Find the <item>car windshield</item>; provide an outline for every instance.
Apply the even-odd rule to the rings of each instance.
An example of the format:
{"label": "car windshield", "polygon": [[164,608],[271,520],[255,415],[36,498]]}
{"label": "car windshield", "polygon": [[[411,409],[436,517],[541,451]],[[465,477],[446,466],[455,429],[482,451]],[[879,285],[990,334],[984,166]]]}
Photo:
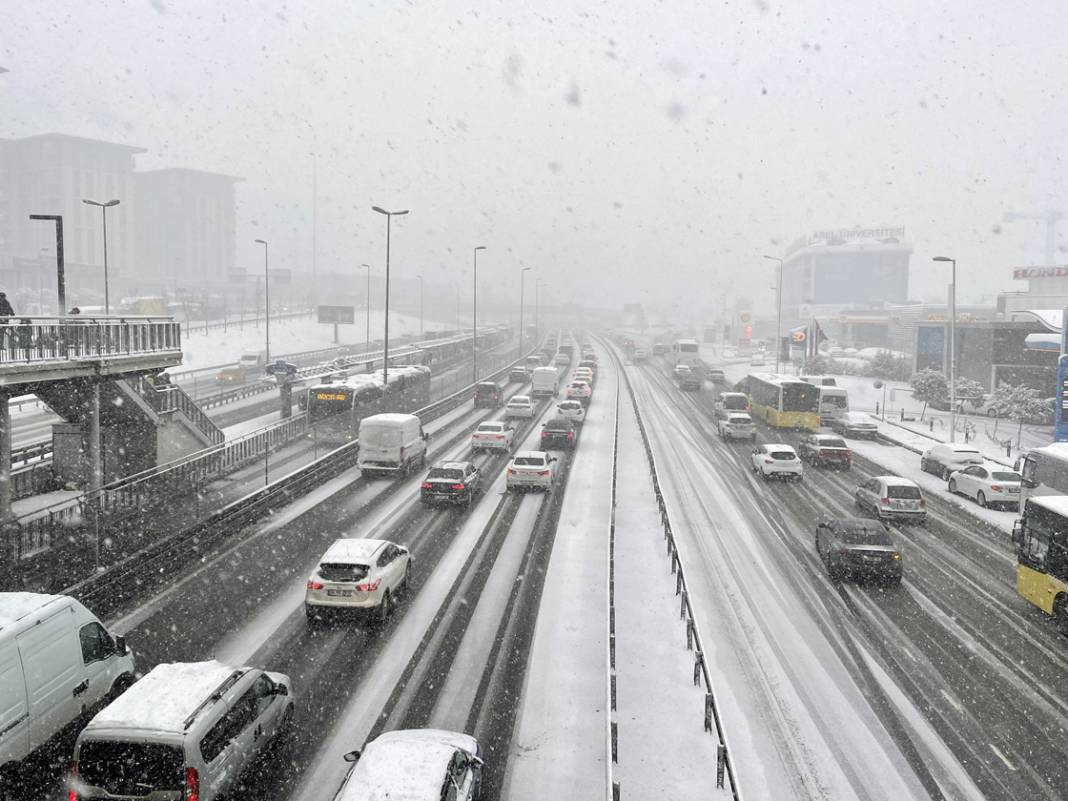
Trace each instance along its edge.
{"label": "car windshield", "polygon": [[430,480],[436,479],[459,480],[463,478],[463,470],[456,468],[434,468],[429,471],[427,478]]}
{"label": "car windshield", "polygon": [[369,571],[368,565],[364,564],[338,563],[321,563],[319,569],[319,576],[325,580],[338,582],[359,581],[366,577]]}
{"label": "car windshield", "polygon": [[500,433],[503,429],[503,424],[499,423],[480,423],[476,431],[484,433]]}
{"label": "car windshield", "polygon": [[921,493],[918,487],[907,485],[890,485],[887,489],[887,497],[894,499],[921,499]]}
{"label": "car windshield", "polygon": [[519,466],[542,467],[545,463],[543,457],[529,457],[519,456],[514,459],[514,465]]}

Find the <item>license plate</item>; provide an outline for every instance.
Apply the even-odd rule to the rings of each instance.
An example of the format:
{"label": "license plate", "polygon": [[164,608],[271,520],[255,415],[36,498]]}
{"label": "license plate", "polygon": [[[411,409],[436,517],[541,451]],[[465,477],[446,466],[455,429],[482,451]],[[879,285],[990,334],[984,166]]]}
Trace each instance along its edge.
{"label": "license plate", "polygon": [[1009,494],[1019,494],[1020,490],[1019,488],[1009,488],[1008,490]]}
{"label": "license plate", "polygon": [[876,563],[882,561],[881,557],[877,556],[867,555],[862,556],[862,560],[869,563]]}
{"label": "license plate", "polygon": [[331,589],[327,590],[327,596],[342,597],[350,597],[353,595],[353,591],[349,590],[338,590]]}

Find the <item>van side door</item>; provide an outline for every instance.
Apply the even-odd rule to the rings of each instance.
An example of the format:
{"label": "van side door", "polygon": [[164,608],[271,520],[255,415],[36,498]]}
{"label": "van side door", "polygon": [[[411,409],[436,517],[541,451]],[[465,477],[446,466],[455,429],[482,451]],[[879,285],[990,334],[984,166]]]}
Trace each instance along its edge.
{"label": "van side door", "polygon": [[30,749],[36,749],[79,715],[88,685],[71,608],[67,607],[60,610],[19,635],[17,641],[25,676],[30,718]]}
{"label": "van side door", "polygon": [[99,622],[93,621],[80,626],[78,633],[82,659],[89,685],[83,696],[83,704],[90,709],[106,698],[118,676],[115,644],[113,638]]}
{"label": "van side door", "polygon": [[16,640],[12,639],[0,647],[0,767],[11,761],[23,759],[30,752],[30,732],[29,707],[24,676]]}

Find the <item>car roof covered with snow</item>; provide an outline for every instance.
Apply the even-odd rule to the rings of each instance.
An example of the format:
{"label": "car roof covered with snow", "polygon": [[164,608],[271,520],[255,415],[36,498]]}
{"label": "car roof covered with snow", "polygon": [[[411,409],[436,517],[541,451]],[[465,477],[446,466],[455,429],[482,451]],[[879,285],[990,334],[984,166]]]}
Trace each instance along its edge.
{"label": "car roof covered with snow", "polygon": [[366,745],[337,801],[440,801],[442,785],[455,750],[462,750],[473,756],[477,753],[477,742],[470,736],[446,731],[429,729],[387,732]]}
{"label": "car roof covered with snow", "polygon": [[57,595],[27,592],[2,592],[0,596],[0,628],[13,625],[47,605],[62,601],[65,597]]}
{"label": "car roof covered with snow", "polygon": [[378,539],[350,538],[343,538],[335,541],[327,550],[320,561],[344,564],[361,564],[372,558],[387,541]]}
{"label": "car roof covered with snow", "polygon": [[1035,496],[1028,499],[1028,503],[1033,503],[1047,510],[1062,516],[1068,517],[1068,496],[1058,495],[1052,495],[1048,496]]}
{"label": "car roof covered with snow", "polygon": [[888,486],[908,486],[917,487],[916,482],[906,478],[890,475],[876,476],[875,479],[884,483]]}

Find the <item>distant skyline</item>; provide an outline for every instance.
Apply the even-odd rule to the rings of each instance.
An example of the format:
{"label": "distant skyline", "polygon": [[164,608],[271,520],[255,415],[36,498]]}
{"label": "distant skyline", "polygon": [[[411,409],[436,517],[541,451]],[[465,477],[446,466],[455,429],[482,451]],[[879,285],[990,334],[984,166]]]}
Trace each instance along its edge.
{"label": "distant skyline", "polygon": [[[91,0],[50,14],[27,3],[7,8],[0,39],[0,103],[11,111],[5,137],[56,132],[145,146],[138,169],[184,166],[246,177],[238,189],[237,266],[257,263],[252,239],[269,235],[279,268],[311,262],[312,154],[318,161],[318,263],[320,271],[353,271],[384,259],[384,226],[370,205],[410,207],[412,214],[394,226],[393,267],[400,278],[422,273],[435,283],[470,280],[470,247],[488,245],[479,273],[487,293],[516,294],[520,267],[534,266],[556,296],[615,307],[629,300],[659,306],[715,306],[724,289],[771,304],[774,269],[761,255],[781,255],[792,240],[821,228],[903,225],[914,248],[910,296],[942,298],[949,274],[929,259],[942,253],[959,259],[962,303],[1027,286],[1012,279],[1012,267],[1043,263],[1044,225],[1035,221],[1002,222],[1003,213],[1068,209],[1060,134],[1068,100],[1062,5],[1038,2],[1020,13],[999,3],[959,0],[862,4],[833,0],[813,6],[755,2],[692,8],[630,2],[584,7],[553,0],[525,7],[485,3],[359,5],[333,1],[295,10],[263,3],[153,0],[123,5]],[[1068,262],[1064,226],[1057,235],[1058,262]]]}

